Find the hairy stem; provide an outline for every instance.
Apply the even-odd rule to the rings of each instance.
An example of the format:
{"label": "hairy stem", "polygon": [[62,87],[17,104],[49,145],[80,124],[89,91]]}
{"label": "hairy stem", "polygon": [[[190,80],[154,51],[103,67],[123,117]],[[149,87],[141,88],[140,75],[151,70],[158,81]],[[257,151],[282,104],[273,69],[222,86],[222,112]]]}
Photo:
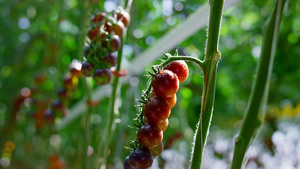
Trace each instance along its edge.
{"label": "hairy stem", "polygon": [[249,104],[244,118],[241,130],[239,134],[235,139],[235,143],[234,154],[231,169],[241,169],[246,150],[253,135],[255,131],[260,125],[260,121],[258,115],[263,103],[263,98],[267,97],[267,93],[266,89],[268,84],[269,84],[268,79],[270,79],[272,71],[274,57],[275,45],[277,42],[278,31],[280,23],[280,20],[285,2],[285,0],[278,0],[275,8],[272,14],[266,23],[265,27],[263,40],[261,53],[260,54],[260,58],[255,81],[251,92]]}
{"label": "hairy stem", "polygon": [[195,135],[191,160],[191,169],[200,169],[201,165],[204,148],[209,131],[210,126],[213,113],[213,108],[215,96],[216,77],[217,69],[217,64],[221,58],[221,54],[218,50],[219,34],[221,23],[221,19],[223,8],[223,0],[209,0],[210,8],[210,12],[208,30],[208,34],[205,59],[203,63],[201,68],[203,72],[204,83],[203,86],[203,91],[200,117]]}

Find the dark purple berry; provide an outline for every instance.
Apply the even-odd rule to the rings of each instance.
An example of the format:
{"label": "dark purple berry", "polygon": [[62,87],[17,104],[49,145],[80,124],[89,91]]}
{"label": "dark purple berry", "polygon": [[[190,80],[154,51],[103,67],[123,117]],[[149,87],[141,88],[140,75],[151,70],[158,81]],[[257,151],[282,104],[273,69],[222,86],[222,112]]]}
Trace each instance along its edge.
{"label": "dark purple berry", "polygon": [[85,61],[83,61],[82,64],[81,71],[84,76],[89,77],[92,75],[93,68],[94,68],[93,64]]}
{"label": "dark purple berry", "polygon": [[84,54],[86,58],[89,56],[90,52],[90,47],[89,46],[85,46],[84,49]]}
{"label": "dark purple berry", "polygon": [[109,83],[111,81],[112,75],[112,71],[111,73],[110,69],[99,69],[95,70],[93,77],[96,83],[100,85],[104,85]]}
{"label": "dark purple berry", "polygon": [[129,157],[127,156],[124,161],[124,169],[134,169],[129,163]]}
{"label": "dark purple berry", "polygon": [[129,163],[133,168],[140,169],[146,169],[152,165],[153,161],[153,157],[151,153],[150,153],[148,149],[143,147],[144,148],[138,149],[137,149],[133,151],[129,154]]}
{"label": "dark purple berry", "polygon": [[62,111],[64,107],[60,100],[57,99],[52,102],[52,106],[55,111]]}
{"label": "dark purple berry", "polygon": [[118,35],[113,35],[110,41],[110,45],[111,49],[113,52],[119,50],[121,46],[121,40]]}
{"label": "dark purple berry", "polygon": [[105,56],[104,60],[110,64],[111,66],[115,66],[117,62],[117,57],[115,53],[111,52],[109,52],[107,56]]}

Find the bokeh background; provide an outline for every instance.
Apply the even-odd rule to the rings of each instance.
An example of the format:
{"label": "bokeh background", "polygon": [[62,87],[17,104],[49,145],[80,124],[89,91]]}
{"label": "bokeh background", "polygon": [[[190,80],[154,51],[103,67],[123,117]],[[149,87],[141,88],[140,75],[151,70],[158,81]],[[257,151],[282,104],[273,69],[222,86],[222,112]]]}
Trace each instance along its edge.
{"label": "bokeh background", "polygon": [[[32,115],[34,111],[33,100],[44,102],[55,99],[72,62],[79,58],[79,37],[82,32],[82,14],[85,1],[67,0],[56,1],[50,0],[0,0],[0,139],[0,167],[13,169],[50,168],[51,159],[57,159],[67,168],[81,168],[82,160],[81,112],[73,115],[74,106],[83,105],[85,93],[82,84],[82,79],[79,78],[78,87],[73,93],[68,108],[70,113],[64,117],[57,117],[53,125],[46,124],[41,128],[37,127],[35,119]],[[222,52],[222,59],[219,63],[213,121],[203,162],[203,169],[224,169],[229,167],[232,156],[234,136],[238,133],[247,104],[261,48],[262,38],[262,28],[274,5],[272,1],[249,0],[237,3],[224,11],[223,15],[219,50]],[[281,23],[267,105],[265,122],[258,137],[252,142],[248,157],[247,169],[300,169],[300,163],[300,48],[300,1],[287,1]],[[148,1],[135,0],[131,8],[131,22],[127,32],[126,44],[123,49],[123,66],[131,66],[132,61],[142,55],[144,51],[155,46],[162,36],[180,24],[207,1],[203,0],[185,1],[176,0]],[[172,110],[169,127],[164,134],[164,141],[165,150],[160,157],[155,160],[153,168],[188,168],[193,137],[201,108],[202,74],[200,68],[188,62],[190,69],[188,80],[182,84],[177,95],[177,104]],[[122,168],[123,159],[130,153],[125,147],[136,137],[135,131],[127,127],[139,111],[135,106],[142,90],[146,88],[147,79],[144,75],[151,65],[159,63],[158,61],[151,63],[140,63],[146,66],[142,71],[134,73],[122,80],[119,100],[119,114],[115,120],[116,128],[110,150],[108,168]],[[109,91],[100,93],[100,104],[94,108],[90,118],[91,128],[91,140],[90,151],[96,150],[102,135],[105,125],[109,96]],[[177,47],[180,54],[203,58],[205,51],[206,27],[203,27],[169,51],[160,51],[174,53]],[[89,0],[92,5],[89,12],[91,15],[101,11],[109,12],[119,5],[124,5],[124,1],[110,0],[97,1]],[[94,91],[98,91],[100,87],[92,83]],[[66,122],[68,116],[74,116]],[[32,97],[27,98],[30,92]]]}

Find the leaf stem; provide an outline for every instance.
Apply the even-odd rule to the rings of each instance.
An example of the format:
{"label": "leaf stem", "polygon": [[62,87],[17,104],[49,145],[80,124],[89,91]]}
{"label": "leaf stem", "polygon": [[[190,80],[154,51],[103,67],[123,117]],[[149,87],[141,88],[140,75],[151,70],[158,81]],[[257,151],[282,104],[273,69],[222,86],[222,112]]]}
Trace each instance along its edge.
{"label": "leaf stem", "polygon": [[223,8],[223,0],[209,0],[210,8],[210,12],[208,30],[208,36],[207,40],[205,60],[200,64],[203,66],[200,66],[203,72],[203,76],[204,80],[201,109],[200,119],[199,120],[194,139],[191,161],[191,169],[200,169],[201,166],[204,147],[205,146],[211,123],[213,112],[213,108],[215,96],[216,77],[217,71],[217,64],[221,58],[221,54],[218,50],[219,34],[221,23],[221,19]]}
{"label": "leaf stem", "polygon": [[280,23],[280,19],[282,14],[284,5],[286,0],[279,0],[276,2],[276,6],[272,14],[266,22],[265,28],[264,32],[265,34],[263,38],[262,49],[260,54],[260,58],[256,77],[254,82],[254,86],[251,91],[250,99],[246,113],[243,121],[241,130],[239,134],[235,139],[235,145],[233,159],[231,169],[240,169],[242,165],[246,150],[253,135],[255,131],[260,125],[260,121],[258,117],[258,114],[263,104],[263,98],[267,96],[268,91],[266,91],[272,71],[274,56],[275,47],[274,46],[277,42],[278,31]]}

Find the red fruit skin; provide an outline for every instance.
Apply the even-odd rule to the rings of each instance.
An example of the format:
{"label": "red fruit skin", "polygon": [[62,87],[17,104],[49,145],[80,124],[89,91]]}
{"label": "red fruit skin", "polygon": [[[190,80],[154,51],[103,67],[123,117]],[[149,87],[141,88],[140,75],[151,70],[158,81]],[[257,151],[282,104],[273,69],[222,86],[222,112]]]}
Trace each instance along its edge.
{"label": "red fruit skin", "polygon": [[163,144],[161,141],[161,143],[154,147],[150,149],[150,153],[152,154],[153,158],[158,156],[162,153],[163,149]]}
{"label": "red fruit skin", "polygon": [[138,130],[137,137],[140,143],[145,147],[149,148],[154,147],[160,143],[162,141],[163,137],[163,133],[161,129],[155,124],[154,123],[148,124],[147,123],[144,125]]}
{"label": "red fruit skin", "polygon": [[169,120],[167,119],[158,123],[157,122],[157,126],[164,132],[167,128],[169,123]]}
{"label": "red fruit skin", "polygon": [[101,59],[99,60],[102,61],[109,63],[110,66],[115,66],[117,62],[117,57],[115,53],[113,52],[109,52],[108,55]]}
{"label": "red fruit skin", "polygon": [[100,28],[101,27],[97,26],[93,28],[90,28],[88,31],[88,36],[92,42],[95,42],[96,38],[98,38],[100,32]]}
{"label": "red fruit skin", "polygon": [[110,41],[110,48],[112,52],[118,51],[120,49],[121,45],[121,40],[119,36],[117,35],[113,35]]}
{"label": "red fruit skin", "polygon": [[143,146],[141,149],[137,149],[133,151],[129,154],[129,164],[135,169],[146,169],[152,165],[153,161],[153,157],[152,155],[147,148],[143,148]]}
{"label": "red fruit skin", "polygon": [[125,27],[129,27],[128,26],[130,22],[130,16],[128,12],[124,11],[121,12],[123,13],[117,13],[117,20],[122,21]]}
{"label": "red fruit skin", "polygon": [[103,20],[105,18],[106,14],[107,13],[103,12],[97,15],[93,16],[92,15],[91,21],[94,23],[99,23],[100,24]]}
{"label": "red fruit skin", "polygon": [[[173,96],[165,98],[166,100],[169,104],[170,109],[172,109],[175,105],[177,101],[177,97],[175,93]],[[157,94],[153,91],[151,96],[157,96]]]}
{"label": "red fruit skin", "polygon": [[178,76],[179,82],[180,83],[181,83],[186,80],[187,76],[188,78],[189,71],[188,67],[185,61],[181,60],[179,61],[174,61],[170,63],[164,67],[164,70],[169,70],[176,74]]}
{"label": "red fruit skin", "polygon": [[168,70],[162,70],[160,73],[155,76],[154,77],[152,81],[152,86],[155,93],[159,96],[161,96],[165,98],[173,96],[178,90],[179,86],[179,81],[177,75],[172,72]]}
{"label": "red fruit skin", "polygon": [[129,160],[129,156],[127,156],[124,161],[124,169],[135,169],[130,165]]}
{"label": "red fruit skin", "polygon": [[82,63],[81,71],[84,76],[89,77],[91,76],[93,71],[94,65],[91,63],[84,61]]}
{"label": "red fruit skin", "polygon": [[112,71],[111,73],[110,69],[99,69],[95,70],[95,71],[93,75],[93,77],[95,81],[98,85],[103,85],[107,84],[111,81],[112,75]]}
{"label": "red fruit skin", "polygon": [[162,97],[158,96],[154,96],[149,99],[149,101],[145,104],[144,109],[144,113],[145,117],[149,120],[149,122],[159,123],[158,122],[166,120],[169,117],[170,113],[170,108],[168,102]]}

